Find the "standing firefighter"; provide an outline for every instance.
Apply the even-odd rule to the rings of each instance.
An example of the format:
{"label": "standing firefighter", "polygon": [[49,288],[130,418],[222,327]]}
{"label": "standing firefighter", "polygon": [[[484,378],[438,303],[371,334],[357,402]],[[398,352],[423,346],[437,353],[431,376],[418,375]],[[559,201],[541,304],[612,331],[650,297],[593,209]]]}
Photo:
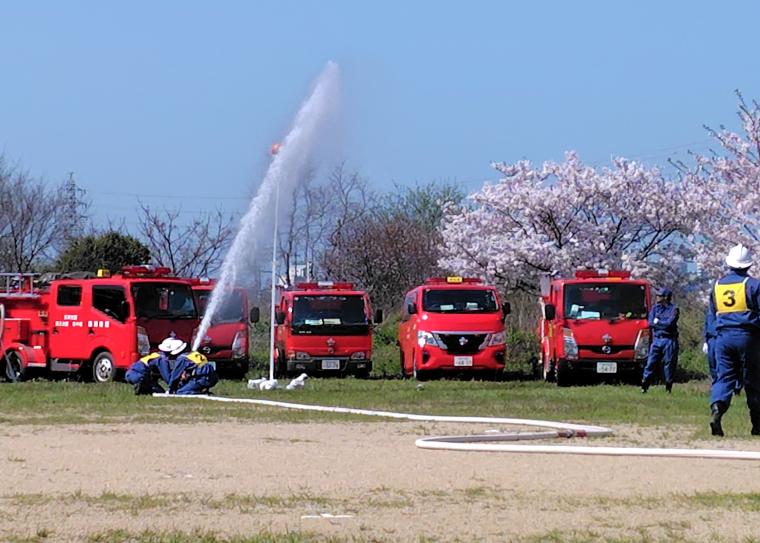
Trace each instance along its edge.
{"label": "standing firefighter", "polygon": [[649,312],[649,325],[653,334],[653,341],[650,348],[642,379],[641,390],[646,393],[651,383],[652,378],[658,365],[662,364],[667,393],[671,392],[677,364],[679,350],[678,335],[678,328],[679,310],[672,302],[672,291],[667,288],[659,288],[656,293],[656,303]]}
{"label": "standing firefighter", "polygon": [[711,388],[711,419],[710,424],[712,435],[724,436],[721,421],[722,415],[728,410],[732,397],[744,382],[752,425],[752,435],[760,435],[760,358],[757,351],[760,337],[760,281],[749,276],[748,271],[753,264],[749,249],[740,244],[732,247],[724,261],[730,269],[728,274],[716,281],[710,300],[710,310],[715,316],[716,339],[715,350],[717,377]]}

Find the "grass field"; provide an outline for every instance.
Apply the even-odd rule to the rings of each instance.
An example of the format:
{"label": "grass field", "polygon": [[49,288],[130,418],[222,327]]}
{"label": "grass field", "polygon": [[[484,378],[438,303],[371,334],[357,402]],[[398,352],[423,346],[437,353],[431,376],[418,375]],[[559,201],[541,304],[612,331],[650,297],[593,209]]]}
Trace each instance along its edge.
{"label": "grass field", "polygon": [[[488,382],[447,380],[418,383],[412,380],[362,380],[347,379],[310,379],[305,389],[298,391],[281,390],[265,392],[247,390],[243,381],[221,381],[214,389],[215,394],[230,397],[263,398],[324,405],[334,405],[440,415],[469,415],[532,418],[605,424],[634,424],[646,426],[679,425],[693,428],[696,436],[707,437],[706,424],[708,413],[708,382],[693,381],[676,387],[672,395],[667,395],[661,387],[654,387],[647,396],[640,393],[638,387],[622,385],[599,385],[563,388],[541,382],[519,381]],[[126,422],[164,422],[241,420],[303,422],[317,420],[359,420],[358,416],[297,412],[263,407],[225,404],[188,400],[168,400],[134,395],[130,386],[119,382],[103,385],[72,382],[33,381],[0,386],[0,422],[14,424],[99,423]],[[740,434],[750,431],[746,408],[738,403],[726,416],[726,423]]]}

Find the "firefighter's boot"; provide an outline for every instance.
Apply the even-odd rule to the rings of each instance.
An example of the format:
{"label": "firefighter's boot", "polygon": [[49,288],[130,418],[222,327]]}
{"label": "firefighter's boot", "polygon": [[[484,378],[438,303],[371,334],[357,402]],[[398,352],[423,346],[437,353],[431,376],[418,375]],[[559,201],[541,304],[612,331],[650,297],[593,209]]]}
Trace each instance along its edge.
{"label": "firefighter's boot", "polygon": [[672,391],[673,384],[672,382],[667,382],[665,385],[666,391],[669,395]]}
{"label": "firefighter's boot", "polygon": [[711,406],[711,416],[710,425],[712,436],[724,436],[721,421],[723,415],[727,410],[727,406],[724,402],[716,401]]}
{"label": "firefighter's boot", "polygon": [[648,380],[644,379],[642,379],[641,386],[641,393],[645,394],[646,393],[647,393],[650,386],[650,384]]}
{"label": "firefighter's boot", "polygon": [[756,436],[760,436],[760,412],[751,412],[750,415],[752,424],[751,435]]}

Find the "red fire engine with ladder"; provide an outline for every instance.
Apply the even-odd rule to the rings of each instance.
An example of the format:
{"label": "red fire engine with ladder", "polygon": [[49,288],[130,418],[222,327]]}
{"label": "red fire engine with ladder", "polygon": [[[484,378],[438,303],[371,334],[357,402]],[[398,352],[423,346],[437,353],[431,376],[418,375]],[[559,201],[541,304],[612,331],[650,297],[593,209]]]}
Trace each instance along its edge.
{"label": "red fire engine with ladder", "polygon": [[188,343],[199,322],[190,282],[172,276],[169,267],[130,266],[111,276],[105,269],[99,272],[98,277],[64,278],[54,279],[44,284],[36,274],[0,273],[0,375],[11,381],[23,379],[35,371],[77,374],[98,382],[111,381],[139,357],[147,353],[170,334]]}

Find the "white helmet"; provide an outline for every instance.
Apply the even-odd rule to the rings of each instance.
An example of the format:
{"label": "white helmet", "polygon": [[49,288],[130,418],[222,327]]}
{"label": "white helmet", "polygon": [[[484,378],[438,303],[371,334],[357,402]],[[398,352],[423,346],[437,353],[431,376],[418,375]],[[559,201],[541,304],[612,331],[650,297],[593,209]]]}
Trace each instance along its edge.
{"label": "white helmet", "polygon": [[184,351],[187,345],[185,342],[180,339],[177,339],[173,337],[168,337],[162,341],[162,343],[158,345],[158,349],[163,352],[168,353],[172,355],[177,355]]}
{"label": "white helmet", "polygon": [[731,248],[725,259],[726,264],[731,268],[736,269],[747,269],[752,266],[752,258],[748,248],[741,244],[738,244]]}

